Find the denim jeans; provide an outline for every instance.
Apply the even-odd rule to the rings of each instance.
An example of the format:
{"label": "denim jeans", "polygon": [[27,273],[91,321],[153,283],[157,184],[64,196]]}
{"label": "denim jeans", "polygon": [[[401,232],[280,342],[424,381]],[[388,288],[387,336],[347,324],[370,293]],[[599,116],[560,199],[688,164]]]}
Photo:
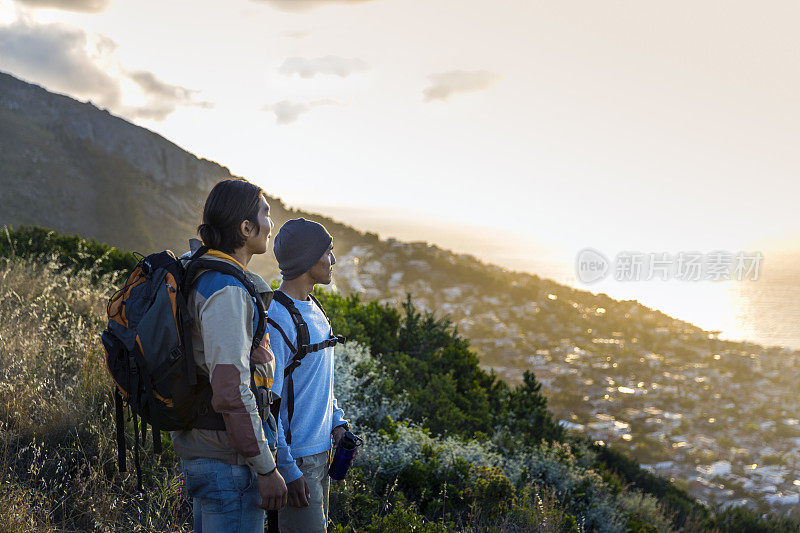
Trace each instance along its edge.
{"label": "denim jeans", "polygon": [[264,510],[258,507],[261,501],[256,480],[256,475],[248,466],[227,464],[214,459],[181,460],[185,475],[187,492],[193,503],[194,531],[200,533],[263,533],[266,514]]}

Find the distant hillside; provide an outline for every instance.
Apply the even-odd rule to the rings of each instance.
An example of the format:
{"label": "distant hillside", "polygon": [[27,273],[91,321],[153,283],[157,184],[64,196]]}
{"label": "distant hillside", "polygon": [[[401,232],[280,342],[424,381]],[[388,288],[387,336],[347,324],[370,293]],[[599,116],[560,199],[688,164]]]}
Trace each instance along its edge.
{"label": "distant hillside", "polygon": [[[673,477],[704,501],[783,509],[798,505],[800,423],[796,414],[796,384],[800,378],[800,352],[718,340],[713,334],[632,301],[621,301],[575,289],[529,274],[517,273],[423,243],[405,243],[362,232],[324,217],[287,208],[279,199],[270,198],[271,214],[278,226],[291,217],[303,216],[323,222],[334,236],[338,261],[335,273],[336,289],[398,306],[409,292],[417,307],[448,315],[481,356],[483,367],[491,367],[508,383],[520,383],[524,369],[533,370],[544,386],[555,414],[566,425],[600,440],[617,442],[654,470]],[[145,253],[159,249],[184,250],[199,221],[202,201],[215,181],[231,176],[227,168],[188,153],[164,138],[103,111],[0,73],[0,224],[44,226]],[[254,261],[253,268],[269,279],[278,273],[271,253]]]}

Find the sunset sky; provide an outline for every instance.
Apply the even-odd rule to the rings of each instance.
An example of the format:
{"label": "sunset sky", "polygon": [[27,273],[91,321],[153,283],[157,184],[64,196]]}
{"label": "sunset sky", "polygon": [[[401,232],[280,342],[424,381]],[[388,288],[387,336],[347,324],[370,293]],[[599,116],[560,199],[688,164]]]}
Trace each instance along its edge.
{"label": "sunset sky", "polygon": [[659,250],[800,248],[800,181],[800,35],[798,2],[673,1],[669,2],[486,0],[216,0],[0,0],[0,70],[102,107],[157,132],[199,156],[209,158],[254,181],[292,206],[313,208],[368,229],[379,224],[407,228],[399,237],[431,239],[456,248],[503,243],[533,250],[576,251],[581,248]]}

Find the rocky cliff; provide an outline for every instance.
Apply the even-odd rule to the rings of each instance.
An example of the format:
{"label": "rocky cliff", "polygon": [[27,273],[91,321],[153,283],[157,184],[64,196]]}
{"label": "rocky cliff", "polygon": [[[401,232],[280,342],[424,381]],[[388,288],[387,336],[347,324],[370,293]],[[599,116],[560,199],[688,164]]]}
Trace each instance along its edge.
{"label": "rocky cliff", "polygon": [[117,155],[145,176],[160,185],[171,187],[189,186],[206,189],[220,179],[231,176],[228,169],[214,162],[197,158],[161,136],[144,128],[133,126],[124,120],[96,107],[90,102],[83,103],[68,97],[50,92],[41,87],[24,82],[8,74],[0,72],[0,106],[11,112],[22,114],[33,124],[41,128],[55,132],[69,138],[88,142],[111,154]]}
{"label": "rocky cliff", "polygon": [[[183,250],[200,221],[203,201],[215,182],[232,176],[228,169],[214,162],[196,157],[156,133],[130,123],[94,106],[49,91],[0,72],[0,224],[21,225],[39,225],[109,243],[124,249],[145,253],[164,248]],[[324,217],[314,216],[337,236],[337,249],[344,250],[364,239],[364,235]],[[271,216],[278,226],[291,217],[312,215],[287,209],[279,199],[270,198]],[[253,265],[269,277],[278,271],[273,258],[261,257]]]}

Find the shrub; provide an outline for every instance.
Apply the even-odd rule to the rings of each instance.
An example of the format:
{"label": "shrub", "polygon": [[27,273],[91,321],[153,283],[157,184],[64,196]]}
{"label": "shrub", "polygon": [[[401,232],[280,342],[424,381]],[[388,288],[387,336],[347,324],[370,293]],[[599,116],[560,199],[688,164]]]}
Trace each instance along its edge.
{"label": "shrub", "polygon": [[713,519],[709,519],[704,526],[709,529],[715,529],[723,533],[745,532],[752,533],[787,533],[800,531],[800,521],[787,517],[762,516],[762,514],[752,510],[741,507],[732,507],[718,513]]}
{"label": "shrub", "polygon": [[77,236],[66,236],[45,228],[37,227],[23,226],[15,230],[7,225],[0,229],[0,257],[21,257],[41,261],[49,260],[61,270],[67,269],[73,272],[83,271],[90,273],[96,282],[100,276],[109,274],[124,275],[134,268],[138,261],[134,254],[121,251],[108,245],[83,239]]}
{"label": "shrub", "polygon": [[597,457],[594,467],[608,480],[616,478],[616,483],[622,486],[630,484],[659,499],[667,513],[674,516],[674,522],[676,526],[682,527],[690,517],[693,521],[706,519],[709,513],[707,509],[696,502],[688,493],[669,481],[644,470],[632,459],[614,447],[590,444]]}

